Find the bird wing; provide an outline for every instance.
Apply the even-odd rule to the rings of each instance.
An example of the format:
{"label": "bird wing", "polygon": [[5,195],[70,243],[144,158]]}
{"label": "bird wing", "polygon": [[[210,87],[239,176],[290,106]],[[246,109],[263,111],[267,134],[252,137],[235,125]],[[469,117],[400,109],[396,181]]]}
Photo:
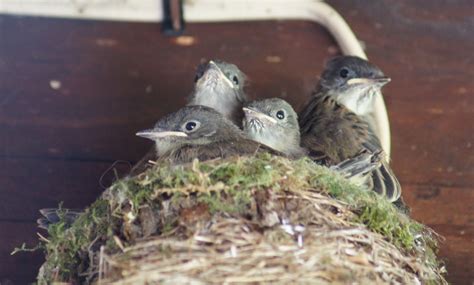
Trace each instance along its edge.
{"label": "bird wing", "polygon": [[336,165],[331,166],[330,169],[339,172],[343,176],[348,179],[355,177],[364,177],[370,174],[374,170],[380,167],[383,157],[383,152],[381,151],[374,153],[368,151],[364,151],[355,157],[347,159]]}
{"label": "bird wing", "polygon": [[328,95],[321,94],[317,94],[312,97],[310,101],[300,113],[299,118],[300,128],[302,139],[302,146],[307,149],[311,158],[320,163],[327,165],[334,165],[359,154],[363,147],[363,142],[367,139],[368,133],[368,128],[367,123],[360,119],[353,113],[338,103]]}
{"label": "bird wing", "polygon": [[184,146],[160,157],[160,160],[164,160],[173,163],[186,163],[191,162],[195,159],[202,161],[241,155],[252,155],[263,151],[280,154],[254,141],[243,138],[234,138],[230,140],[219,141],[204,145],[190,145]]}
{"label": "bird wing", "polygon": [[[393,171],[390,166],[388,161],[384,160],[379,168],[376,169],[372,172],[373,190],[382,195],[387,197],[389,201],[394,202],[398,200],[401,196],[401,186]],[[370,127],[367,140],[363,144],[365,148],[372,152],[378,151],[382,151],[382,147],[379,139]]]}
{"label": "bird wing", "polygon": [[[314,160],[325,165],[335,165],[353,157],[366,150],[370,153],[377,153],[382,151],[381,143],[367,122],[343,106],[339,104],[327,94],[323,94],[322,91],[317,91],[312,97],[309,102],[300,113],[300,117],[299,121],[301,130],[302,140],[303,147],[307,148],[309,152],[309,156]],[[383,161],[378,168],[373,170],[367,182],[367,186],[371,188],[376,192],[387,197],[392,202],[397,200],[401,194],[401,186],[387,162]]]}

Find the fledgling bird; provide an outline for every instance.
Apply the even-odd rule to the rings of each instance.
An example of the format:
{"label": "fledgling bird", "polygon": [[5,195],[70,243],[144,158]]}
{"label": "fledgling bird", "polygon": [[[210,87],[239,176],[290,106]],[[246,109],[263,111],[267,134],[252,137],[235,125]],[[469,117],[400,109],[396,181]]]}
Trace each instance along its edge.
{"label": "fledgling bird", "polygon": [[[192,92],[188,99],[188,106],[200,105],[212,108],[239,126],[241,125],[243,116],[242,106],[247,99],[244,89],[247,77],[236,65],[219,60],[211,60],[199,65],[195,74],[195,84]],[[156,147],[153,147],[147,154],[134,165],[130,172],[132,176],[140,173],[149,167],[148,161],[157,159]]]}
{"label": "fledgling bird", "polygon": [[[231,121],[215,110],[209,107],[196,105],[183,107],[177,111],[166,116],[159,120],[152,129],[141,131],[135,135],[150,139],[154,141],[158,161],[166,161],[173,164],[192,162],[196,158],[202,161],[239,155],[252,155],[260,151],[267,151],[278,155],[279,153],[247,138],[243,132]],[[63,216],[67,227],[74,222],[74,221],[81,213],[80,211],[61,209],[43,209],[39,211],[44,216],[37,221],[40,228],[48,229],[49,225],[59,222]]]}
{"label": "fledgling bird", "polygon": [[[243,122],[243,128],[246,135],[253,140],[280,152],[291,158],[299,158],[306,155],[307,151],[300,145],[300,131],[297,114],[289,103],[282,99],[278,98],[271,98],[250,102],[243,108],[245,115]],[[380,166],[383,156],[378,153],[363,152],[357,155],[332,166],[331,169],[339,173],[356,184],[364,184],[359,181],[365,181],[365,176],[373,170]]]}
{"label": "fledgling bird", "polygon": [[[389,81],[379,69],[372,69],[365,65],[358,66],[359,60],[349,56],[349,65],[344,65],[337,59],[329,62],[321,78],[319,85],[310,100],[299,114],[299,121],[302,140],[302,146],[308,149],[310,156],[326,165],[334,165],[353,157],[362,151],[368,151],[372,153],[380,152],[382,148],[379,140],[368,122],[345,106],[358,103],[362,109],[368,97],[372,96],[371,92],[379,90],[381,85]],[[393,202],[399,200],[401,193],[401,187],[387,161],[384,161],[381,166],[374,170],[367,181],[368,186],[378,193],[387,197],[389,201]]]}
{"label": "fledgling bird", "polygon": [[385,76],[381,69],[369,62],[361,58],[354,56],[339,56],[328,61],[325,69],[321,76],[320,85],[320,91],[332,96],[335,100],[366,121],[374,134],[380,134],[379,127],[376,122],[373,106],[373,101],[377,95],[382,95],[381,88],[390,81],[390,78]]}
{"label": "fledgling bird", "polygon": [[297,115],[292,106],[284,100],[279,98],[271,98],[262,100],[250,102],[243,109],[245,116],[243,120],[243,127],[244,131],[249,138],[287,155],[287,156],[297,158],[305,155],[306,151],[300,146],[300,134]]}
{"label": "fledgling bird", "polygon": [[201,105],[211,107],[235,123],[240,126],[243,115],[242,108],[247,99],[244,89],[247,77],[236,65],[218,60],[212,60],[198,66],[195,78],[195,86],[187,105]]}
{"label": "fledgling bird", "polygon": [[201,161],[238,155],[247,155],[254,154],[259,151],[272,151],[260,144],[247,138],[243,132],[236,125],[226,118],[220,113],[210,107],[195,105],[197,106],[186,106],[179,110],[164,117],[155,124],[154,128],[138,132],[137,136],[143,137],[154,141],[159,161],[168,161],[171,163],[183,163],[190,162],[196,158]]}
{"label": "fledgling bird", "polygon": [[[299,136],[296,114],[289,104],[280,99],[268,99],[261,102],[254,102],[248,106],[255,112],[261,108],[271,114],[272,106],[278,109],[275,113],[276,118],[282,118],[278,108],[282,108],[285,117],[292,121],[291,125],[298,136],[293,137],[287,142],[296,143],[296,147],[290,147],[291,151],[281,147],[269,148],[259,143],[257,135],[257,141],[249,139],[244,132],[228,119],[214,109],[204,106],[187,106],[174,113],[167,115],[155,124],[154,128],[138,132],[137,136],[154,140],[158,161],[167,161],[174,164],[191,162],[196,158],[202,161],[218,158],[223,158],[238,155],[252,155],[260,151],[267,151],[277,155],[283,155],[304,154],[304,150],[299,147]],[[352,180],[356,177],[364,174],[378,165],[380,161],[375,155],[365,153],[353,159],[347,160],[332,168],[347,178]],[[47,208],[39,211],[43,217],[37,220],[38,226],[47,230],[50,225],[64,220],[66,227],[70,226],[82,212],[77,210]],[[266,120],[268,118],[250,113],[251,118]],[[279,128],[275,124],[265,125],[270,128]],[[276,102],[268,104],[264,102]],[[285,127],[288,131],[292,129]]]}

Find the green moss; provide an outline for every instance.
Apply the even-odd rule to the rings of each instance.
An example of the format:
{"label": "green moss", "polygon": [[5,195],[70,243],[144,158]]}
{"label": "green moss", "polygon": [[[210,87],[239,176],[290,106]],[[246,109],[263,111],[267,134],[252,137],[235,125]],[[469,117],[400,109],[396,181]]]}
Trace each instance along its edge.
{"label": "green moss", "polygon": [[[436,265],[436,257],[431,249],[436,247],[436,240],[427,232],[423,226],[399,213],[394,206],[374,193],[353,185],[328,169],[317,165],[308,159],[293,161],[264,154],[252,157],[202,163],[196,162],[183,166],[173,166],[159,165],[136,177],[119,180],[109,189],[107,198],[99,198],[69,229],[63,220],[49,228],[49,242],[44,244],[47,258],[46,268],[58,268],[59,280],[69,280],[77,278],[87,266],[87,256],[91,248],[103,245],[110,251],[117,250],[117,246],[113,239],[113,235],[119,235],[125,211],[132,211],[135,217],[140,206],[146,204],[156,208],[162,199],[168,199],[173,207],[177,208],[192,195],[199,202],[207,204],[210,212],[244,213],[250,209],[254,192],[271,189],[275,191],[303,191],[311,189],[326,193],[348,204],[356,215],[354,223],[362,223],[372,230],[381,234],[398,246],[407,250],[413,250],[420,241],[427,247],[426,261]],[[159,232],[166,233],[172,231],[177,224],[175,219],[170,218],[164,221]],[[52,280],[52,276],[45,276],[48,281]]]}
{"label": "green moss", "polygon": [[309,183],[312,187],[325,189],[330,195],[349,204],[356,214],[355,222],[362,223],[372,230],[381,234],[396,245],[400,246],[406,249],[413,249],[415,245],[415,237],[422,238],[426,238],[425,242],[435,247],[437,242],[425,231],[424,226],[409,218],[403,214],[391,203],[384,198],[372,191],[350,184],[350,182],[336,174],[332,173],[329,169],[321,167],[309,167],[306,165],[302,169],[311,169],[312,175]]}
{"label": "green moss", "polygon": [[[42,244],[47,254],[47,258],[46,269],[57,269],[58,278],[62,280],[68,280],[72,278],[78,278],[77,271],[79,267],[87,267],[83,260],[82,255],[89,250],[89,247],[98,246],[102,238],[110,237],[111,232],[110,228],[115,225],[108,215],[109,209],[107,201],[100,199],[91,205],[87,211],[82,215],[71,225],[67,225],[64,215],[59,214],[60,221],[49,226],[48,231],[48,238],[49,242]],[[45,276],[46,280],[38,280],[48,284],[52,276]],[[94,241],[99,243],[95,246]]]}

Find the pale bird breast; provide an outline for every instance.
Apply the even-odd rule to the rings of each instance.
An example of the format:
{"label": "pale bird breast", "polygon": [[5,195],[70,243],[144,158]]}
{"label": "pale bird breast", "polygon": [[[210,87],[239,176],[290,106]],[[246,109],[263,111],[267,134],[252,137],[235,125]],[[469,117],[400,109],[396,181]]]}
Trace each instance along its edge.
{"label": "pale bird breast", "polygon": [[351,111],[360,116],[373,112],[372,99],[377,92],[381,92],[379,90],[372,88],[365,88],[355,88],[345,92],[336,95],[337,102],[343,105]]}
{"label": "pale bird breast", "polygon": [[207,89],[201,91],[197,93],[192,101],[192,105],[201,105],[206,106],[212,108],[220,113],[226,117],[232,119],[233,114],[238,111],[241,107],[241,103],[237,101],[236,95],[232,92],[231,94],[227,94],[231,92],[216,92],[216,89]]}
{"label": "pale bird breast", "polygon": [[177,146],[170,141],[166,141],[164,140],[162,141],[157,142],[155,146],[158,156],[161,156],[169,152],[175,148]]}
{"label": "pale bird breast", "polygon": [[277,130],[271,129],[271,130],[264,127],[260,123],[255,123],[253,128],[251,127],[249,133],[252,139],[273,149],[279,151],[283,153],[287,153],[291,151],[294,147],[292,144],[293,140],[289,138],[287,134]]}

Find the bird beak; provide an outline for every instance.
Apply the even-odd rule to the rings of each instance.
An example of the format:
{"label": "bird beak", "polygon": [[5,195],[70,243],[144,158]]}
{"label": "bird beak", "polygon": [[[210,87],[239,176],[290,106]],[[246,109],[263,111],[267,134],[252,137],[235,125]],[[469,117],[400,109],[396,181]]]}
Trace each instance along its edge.
{"label": "bird beak", "polygon": [[202,77],[205,78],[207,73],[212,71],[217,72],[218,78],[227,84],[230,88],[234,89],[235,88],[233,84],[227,76],[226,76],[215,62],[211,60],[210,62],[209,60],[209,67],[207,71],[206,69],[206,74]]}
{"label": "bird beak", "polygon": [[250,108],[244,107],[243,110],[247,119],[256,119],[260,121],[266,121],[272,124],[276,124],[277,122],[277,120],[265,114]]}
{"label": "bird beak", "polygon": [[348,80],[347,83],[349,85],[354,85],[358,84],[363,85],[378,85],[382,86],[386,84],[392,80],[388,77],[378,77],[376,78],[353,78]]}
{"label": "bird beak", "polygon": [[137,132],[136,135],[140,137],[146,138],[152,140],[156,140],[171,137],[187,137],[187,134],[183,132],[171,131],[167,131],[159,129],[147,129],[149,130],[145,130]]}

